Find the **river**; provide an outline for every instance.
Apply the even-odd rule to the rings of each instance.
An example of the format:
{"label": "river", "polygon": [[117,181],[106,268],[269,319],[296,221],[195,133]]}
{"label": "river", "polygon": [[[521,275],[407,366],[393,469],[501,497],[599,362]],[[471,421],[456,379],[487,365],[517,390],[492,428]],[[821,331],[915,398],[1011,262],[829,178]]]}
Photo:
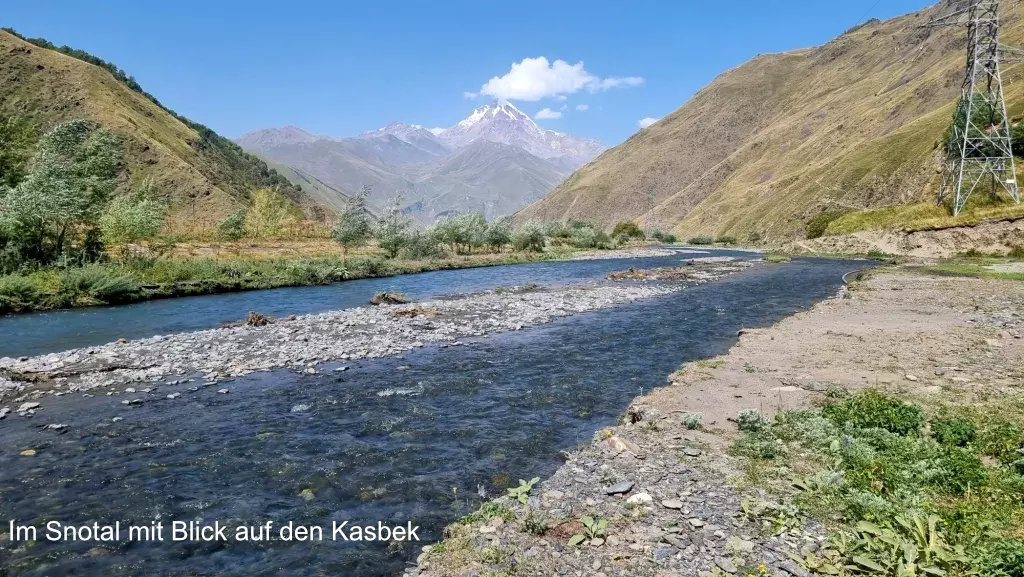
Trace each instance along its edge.
{"label": "river", "polygon": [[[735,342],[737,329],[768,325],[836,293],[844,273],[864,265],[853,261],[797,259],[790,263],[761,266],[662,297],[564,318],[541,326],[469,340],[463,347],[424,347],[401,356],[350,363],[348,371],[307,375],[284,369],[232,380],[230,396],[206,388],[172,403],[152,403],[126,410],[115,397],[65,396],[48,401],[45,412],[31,419],[13,415],[0,422],[0,535],[9,519],[40,526],[47,521],[147,524],[154,521],[197,520],[253,525],[267,522],[329,526],[334,521],[419,524],[422,541],[402,548],[326,541],[319,543],[76,543],[0,544],[0,575],[329,575],[364,577],[398,574],[445,525],[479,505],[478,489],[493,497],[520,478],[549,475],[560,463],[559,452],[588,441],[600,427],[613,423],[636,394],[663,383],[681,363],[722,353]],[[303,313],[359,304],[375,290],[396,289],[418,298],[511,285],[595,282],[611,270],[679,264],[682,255],[642,259],[562,262],[450,271],[311,287],[150,302],[124,307],[39,314],[3,319],[0,331],[15,329],[29,340],[8,354],[30,354],[107,340],[208,327],[252,309],[271,314]],[[41,429],[50,422],[68,425],[61,433]],[[34,457],[18,456],[28,446],[38,451]]]}

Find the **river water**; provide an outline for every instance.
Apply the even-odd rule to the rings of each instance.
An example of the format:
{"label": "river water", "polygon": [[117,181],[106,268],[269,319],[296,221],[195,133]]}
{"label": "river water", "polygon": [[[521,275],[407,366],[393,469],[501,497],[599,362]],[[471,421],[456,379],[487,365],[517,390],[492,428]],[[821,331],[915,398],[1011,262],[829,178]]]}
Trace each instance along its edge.
{"label": "river water", "polygon": [[[115,397],[63,397],[50,400],[34,419],[9,416],[0,426],[0,575],[217,575],[376,576],[400,574],[423,545],[440,537],[444,525],[478,506],[477,487],[494,496],[521,478],[549,475],[560,463],[559,452],[588,441],[599,428],[614,423],[633,397],[663,382],[683,362],[726,352],[740,328],[768,325],[836,293],[844,273],[863,266],[862,262],[800,259],[790,263],[759,267],[663,297],[561,319],[547,325],[471,340],[461,347],[419,349],[399,357],[351,362],[347,371],[308,375],[282,370],[232,380],[228,396],[204,387],[193,393],[183,384],[180,399],[127,408]],[[422,542],[401,548],[333,542],[207,543],[38,543],[32,546],[3,541],[9,519],[41,527],[46,521],[144,524],[185,520],[255,525],[269,521],[330,527],[332,521],[404,523],[419,525]],[[608,270],[679,263],[678,256],[625,261],[590,261],[455,271],[368,283],[357,293],[360,299],[379,287],[398,288],[419,297],[537,281],[543,284],[597,279]],[[332,308],[347,295],[342,285],[146,303],[135,310],[190,301],[189,309],[209,317],[215,298],[247,299],[237,305],[281,314]],[[297,300],[272,307],[269,293],[292,294]],[[139,324],[136,335],[168,331],[172,327]],[[63,434],[41,429],[50,422],[68,425]],[[38,451],[34,457],[17,456],[27,447]],[[55,338],[67,343],[69,331],[57,331]],[[316,291],[333,304],[317,304]],[[38,348],[53,348],[37,335]],[[128,307],[105,310],[118,316]],[[308,411],[292,412],[301,403]]]}

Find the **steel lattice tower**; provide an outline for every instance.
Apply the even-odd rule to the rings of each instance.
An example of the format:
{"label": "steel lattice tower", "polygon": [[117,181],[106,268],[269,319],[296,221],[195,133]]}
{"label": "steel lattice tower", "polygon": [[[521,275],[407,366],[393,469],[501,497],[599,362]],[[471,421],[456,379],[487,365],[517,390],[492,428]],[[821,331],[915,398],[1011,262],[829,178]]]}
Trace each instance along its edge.
{"label": "steel lattice tower", "polygon": [[975,190],[988,184],[994,196],[1005,190],[1017,204],[1020,200],[1016,177],[1010,130],[1010,120],[1007,115],[1000,69],[1000,61],[1020,61],[1021,51],[1003,46],[999,41],[1000,17],[999,0],[968,0],[959,2],[960,8],[930,22],[927,27],[966,26],[968,39],[966,71],[953,123],[945,172],[937,200],[940,205],[947,195],[952,196],[954,216],[960,213]]}

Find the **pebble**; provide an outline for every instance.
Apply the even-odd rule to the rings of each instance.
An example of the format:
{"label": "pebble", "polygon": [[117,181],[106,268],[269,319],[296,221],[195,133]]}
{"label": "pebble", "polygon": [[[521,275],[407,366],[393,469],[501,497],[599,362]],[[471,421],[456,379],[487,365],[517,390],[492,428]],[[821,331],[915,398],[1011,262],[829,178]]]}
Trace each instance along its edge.
{"label": "pebble", "polygon": [[21,457],[22,456],[34,456],[37,454],[36,450],[32,449],[27,449],[20,452]]}
{"label": "pebble", "polygon": [[220,394],[225,394],[229,393],[229,390],[227,389],[222,388],[217,391]]}
{"label": "pebble", "polygon": [[919,381],[918,377],[912,374],[908,374],[906,375],[905,376],[906,380],[913,382]]}
{"label": "pebble", "polygon": [[716,557],[715,560],[715,564],[721,569],[726,572],[731,574],[736,573],[737,569],[733,563],[733,562],[728,559],[721,557]]}
{"label": "pebble", "polygon": [[17,412],[22,413],[39,408],[41,405],[37,402],[26,402],[18,407]]}
{"label": "pebble", "polygon": [[626,501],[628,504],[635,505],[645,505],[651,503],[653,499],[650,494],[645,492],[641,492],[633,495],[629,497]]}
{"label": "pebble", "polygon": [[676,499],[668,499],[661,502],[662,506],[669,509],[679,510],[683,508],[683,504],[680,500]]}
{"label": "pebble", "polygon": [[701,455],[702,451],[698,449],[694,448],[688,448],[683,449],[683,453],[687,456],[692,457],[697,457]]}
{"label": "pebble", "polygon": [[605,489],[605,494],[609,495],[624,494],[629,492],[634,488],[634,483],[630,481],[625,481],[610,486]]}
{"label": "pebble", "polygon": [[0,420],[3,420],[11,411],[9,408],[5,407],[1,408],[0,409]]}

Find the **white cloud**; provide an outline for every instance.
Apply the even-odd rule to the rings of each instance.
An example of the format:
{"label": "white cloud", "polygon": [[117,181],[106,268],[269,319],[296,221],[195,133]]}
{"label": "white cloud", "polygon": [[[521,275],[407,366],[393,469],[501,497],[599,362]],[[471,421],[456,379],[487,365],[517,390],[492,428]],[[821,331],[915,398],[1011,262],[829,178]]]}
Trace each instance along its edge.
{"label": "white cloud", "polygon": [[478,97],[478,93],[477,93],[466,91],[463,92],[463,97],[466,99],[474,99]]}
{"label": "white cloud", "polygon": [[600,78],[585,70],[583,62],[570,64],[562,60],[551,62],[545,57],[537,58],[525,58],[520,62],[512,64],[509,72],[500,77],[494,76],[481,87],[479,94],[505,100],[536,101],[547,98],[563,99],[566,95],[585,90],[596,92],[619,87],[634,86],[644,83],[641,77],[618,77]]}
{"label": "white cloud", "polygon": [[543,108],[535,114],[535,119],[557,119],[562,117],[562,112],[553,110],[549,108]]}
{"label": "white cloud", "polygon": [[646,117],[639,120],[638,124],[640,128],[646,128],[657,122],[659,118]]}
{"label": "white cloud", "polygon": [[586,111],[589,109],[589,105],[585,104],[580,104],[576,106],[576,110],[581,112]]}

